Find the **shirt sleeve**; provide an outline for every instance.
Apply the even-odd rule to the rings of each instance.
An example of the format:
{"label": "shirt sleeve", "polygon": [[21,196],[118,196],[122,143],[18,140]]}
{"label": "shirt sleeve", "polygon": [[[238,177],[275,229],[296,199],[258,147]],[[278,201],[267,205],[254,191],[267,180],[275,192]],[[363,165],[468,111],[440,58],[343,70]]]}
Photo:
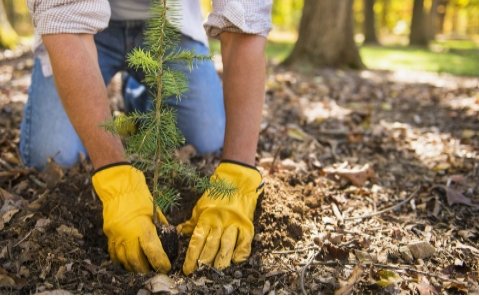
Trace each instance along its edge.
{"label": "shirt sleeve", "polygon": [[271,29],[271,22],[272,0],[239,0],[235,1],[227,0],[213,0],[213,8],[204,26],[208,35],[213,38],[217,38],[219,34],[225,31],[258,35],[266,37]]}
{"label": "shirt sleeve", "polygon": [[35,30],[37,35],[68,33],[81,33],[94,34],[106,28],[109,21],[111,12],[108,0],[26,0],[32,17]]}

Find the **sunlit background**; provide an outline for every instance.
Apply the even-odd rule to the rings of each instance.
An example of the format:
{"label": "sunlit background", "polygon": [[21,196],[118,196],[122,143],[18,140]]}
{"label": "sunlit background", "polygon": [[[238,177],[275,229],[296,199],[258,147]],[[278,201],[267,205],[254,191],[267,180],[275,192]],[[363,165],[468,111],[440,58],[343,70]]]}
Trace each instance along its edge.
{"label": "sunlit background", "polygon": [[[365,1],[361,0],[354,0],[354,7],[355,39],[360,48],[360,53],[363,61],[368,68],[377,69],[397,70],[404,69],[451,73],[456,75],[479,76],[479,0],[424,0],[424,12],[429,26],[434,27],[429,45],[426,47],[408,46],[411,21],[414,1],[394,0],[378,0],[372,1],[374,6],[374,17],[378,44],[363,44],[364,39]],[[274,63],[280,63],[290,52],[297,38],[297,32],[302,13],[303,0],[276,0],[273,7],[273,29],[269,37],[270,41],[267,50],[270,61]],[[11,0],[3,0],[1,8],[7,15],[14,32],[6,30],[6,23],[2,21],[0,36],[0,43],[5,47],[12,47],[19,42],[27,42],[31,37],[33,30],[25,1]],[[200,0],[205,14],[211,9],[211,0]],[[219,44],[213,40],[211,44],[212,51],[218,52]]]}

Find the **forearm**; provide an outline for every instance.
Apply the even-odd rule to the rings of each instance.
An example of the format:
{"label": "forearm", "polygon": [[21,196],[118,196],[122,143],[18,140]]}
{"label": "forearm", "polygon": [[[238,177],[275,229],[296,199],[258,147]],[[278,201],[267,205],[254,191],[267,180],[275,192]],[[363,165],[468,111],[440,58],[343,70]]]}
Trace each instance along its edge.
{"label": "forearm", "polygon": [[259,36],[236,33],[224,32],[220,36],[222,52],[223,66],[223,81],[226,115],[226,129],[223,158],[242,162],[247,164],[254,165],[263,107],[264,99],[265,75],[265,63],[264,48],[266,43],[266,39]]}
{"label": "forearm", "polygon": [[111,163],[125,160],[125,154],[120,138],[104,130],[101,125],[111,118],[111,114],[107,97],[107,91],[100,73],[95,45],[91,34],[53,34],[42,36],[43,42],[49,54],[57,88],[65,110],[71,122],[83,143],[95,168]]}

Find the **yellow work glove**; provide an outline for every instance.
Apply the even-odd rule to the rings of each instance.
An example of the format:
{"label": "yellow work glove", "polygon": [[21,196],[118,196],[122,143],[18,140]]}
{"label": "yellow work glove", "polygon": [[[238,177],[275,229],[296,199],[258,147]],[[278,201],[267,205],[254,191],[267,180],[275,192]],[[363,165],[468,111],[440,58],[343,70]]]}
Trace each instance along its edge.
{"label": "yellow work glove", "polygon": [[[105,167],[97,171],[92,178],[93,187],[103,204],[103,230],[108,239],[108,251],[112,260],[121,263],[127,270],[144,273],[149,272],[150,266],[159,272],[166,273],[172,268],[169,259],[164,251],[153,221],[153,200],[142,172],[130,165],[125,163]],[[166,219],[158,207],[157,212],[158,219],[161,223],[168,224]]]}
{"label": "yellow work glove", "polygon": [[256,168],[229,161],[223,161],[216,169],[211,178],[224,180],[238,188],[232,197],[211,197],[208,191],[199,199],[193,210],[191,219],[177,227],[178,231],[184,234],[192,234],[183,267],[184,274],[189,275],[201,264],[213,265],[218,269],[223,269],[230,266],[231,262],[238,263],[245,261],[251,253],[251,245],[254,234],[253,218],[258,197],[263,189],[262,177]]}

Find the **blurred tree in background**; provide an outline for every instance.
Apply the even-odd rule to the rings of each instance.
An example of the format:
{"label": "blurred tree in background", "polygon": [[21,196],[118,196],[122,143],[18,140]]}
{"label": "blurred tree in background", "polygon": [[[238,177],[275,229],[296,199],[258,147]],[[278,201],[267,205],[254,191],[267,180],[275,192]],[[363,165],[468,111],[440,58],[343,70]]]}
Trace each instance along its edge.
{"label": "blurred tree in background", "polygon": [[424,11],[424,0],[414,0],[412,15],[410,34],[410,45],[421,46],[428,46],[429,42],[428,26],[426,15]]}
{"label": "blurred tree in background", "polygon": [[375,14],[374,9],[375,0],[364,0],[364,43],[367,44],[379,44],[376,31],[376,18]]}
{"label": "blurred tree in background", "polygon": [[284,30],[295,30],[301,18],[302,11],[304,0],[282,0],[280,1],[274,1],[273,6],[273,14],[272,18],[273,22],[277,28]]}
{"label": "blurred tree in background", "polygon": [[7,17],[7,15],[4,3],[0,0],[0,48],[12,48],[17,44],[18,40],[18,36],[17,34],[11,25]]}
{"label": "blurred tree in background", "polygon": [[33,29],[26,0],[1,0],[4,2],[9,20],[15,30],[19,35],[24,36],[30,35],[33,33]]}
{"label": "blurred tree in background", "polygon": [[[366,43],[374,43],[379,40],[383,40],[386,44],[395,43],[402,39],[405,45],[411,32],[411,27],[413,11],[413,4],[419,1],[413,0],[354,0],[354,22],[355,34],[361,36]],[[479,0],[423,0],[423,20],[428,40],[433,40],[435,35],[439,34],[454,38],[472,36],[479,37]],[[304,0],[278,0],[273,2],[273,22],[275,30],[294,32],[298,29],[303,7]],[[6,14],[11,26],[21,36],[31,35],[33,31],[25,0],[1,0],[2,4],[1,9],[2,16]],[[205,13],[211,10],[211,0],[200,0]],[[8,26],[3,16],[0,28],[5,32]],[[1,33],[0,38],[5,39],[6,33]]]}
{"label": "blurred tree in background", "polygon": [[303,11],[299,29],[299,36],[292,52],[285,62],[285,65],[295,65],[313,67],[319,66],[360,68],[364,66],[361,60],[354,38],[353,9],[353,0],[323,0],[319,1],[315,0],[305,0]]}
{"label": "blurred tree in background", "polygon": [[33,30],[26,1],[12,0],[0,0],[0,47],[11,48],[17,44],[19,40],[19,35],[23,36],[32,35]]}
{"label": "blurred tree in background", "polygon": [[[359,67],[361,59],[356,54],[358,45],[364,62],[369,66],[373,64],[388,68],[391,64],[407,63],[412,67],[434,69],[438,70],[468,67],[467,73],[477,73],[472,69],[478,64],[472,63],[479,47],[479,0],[338,0],[334,2],[346,2],[347,5],[338,3],[333,5],[351,7],[351,18],[341,11],[321,12],[320,7],[330,0],[274,0],[273,5],[273,27],[267,52],[270,59],[279,62],[289,56],[288,62],[314,61],[314,65],[344,66]],[[32,26],[25,0],[0,0],[0,46],[11,47],[19,40],[25,40],[24,36],[32,35]],[[199,0],[205,13],[211,11],[211,0]],[[427,66],[417,62],[421,55]],[[218,45],[213,40],[211,44],[213,51]],[[340,62],[339,53],[347,58]],[[441,52],[449,56],[436,56]],[[438,60],[442,60],[441,65],[435,64]],[[403,47],[412,44],[411,48]],[[294,45],[298,36],[298,44]],[[15,31],[20,37],[15,37]],[[332,32],[338,36],[334,37]]]}

